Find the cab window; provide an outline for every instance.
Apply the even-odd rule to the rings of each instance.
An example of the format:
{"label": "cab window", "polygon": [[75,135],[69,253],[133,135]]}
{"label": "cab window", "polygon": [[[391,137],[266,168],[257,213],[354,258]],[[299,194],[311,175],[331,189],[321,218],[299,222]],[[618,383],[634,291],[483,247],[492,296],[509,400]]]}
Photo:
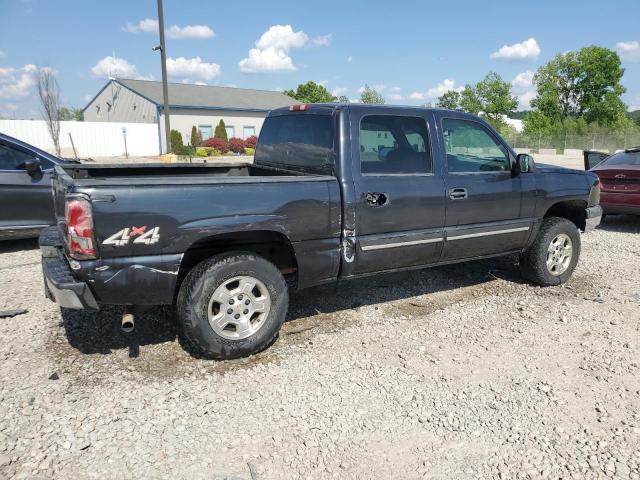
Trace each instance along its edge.
{"label": "cab window", "polygon": [[361,173],[378,175],[383,174],[425,174],[432,173],[432,165],[427,127],[424,118],[407,116],[387,115],[369,115],[362,118],[359,131]]}
{"label": "cab window", "polygon": [[510,170],[509,156],[506,148],[493,137],[486,128],[479,123],[471,121],[456,119],[442,119],[442,127],[447,159],[448,173],[471,173],[502,172]]}

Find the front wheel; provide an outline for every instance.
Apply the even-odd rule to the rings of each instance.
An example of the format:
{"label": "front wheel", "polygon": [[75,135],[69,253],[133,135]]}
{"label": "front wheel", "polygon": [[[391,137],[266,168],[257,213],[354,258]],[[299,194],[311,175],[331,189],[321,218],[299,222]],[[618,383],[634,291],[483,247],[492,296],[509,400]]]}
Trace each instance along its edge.
{"label": "front wheel", "polygon": [[217,359],[231,359],[255,354],[267,347],[274,341],[285,318],[288,306],[288,289],[282,274],[273,264],[255,254],[241,252],[216,256],[197,265],[187,276],[181,286],[177,301],[177,312],[184,336],[201,355]]}
{"label": "front wheel", "polygon": [[581,245],[580,233],[575,224],[565,218],[557,217],[547,217],[543,221],[535,241],[520,257],[520,265],[523,276],[533,282],[543,286],[561,285],[569,279],[577,264],[580,253]]}

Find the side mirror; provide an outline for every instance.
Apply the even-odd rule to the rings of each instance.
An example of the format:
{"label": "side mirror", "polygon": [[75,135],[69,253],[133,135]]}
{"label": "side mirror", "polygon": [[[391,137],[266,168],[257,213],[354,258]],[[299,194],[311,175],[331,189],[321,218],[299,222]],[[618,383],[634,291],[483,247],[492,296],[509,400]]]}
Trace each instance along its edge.
{"label": "side mirror", "polygon": [[517,173],[527,173],[531,171],[533,163],[533,158],[528,154],[522,153],[517,155],[516,160],[514,167]]}
{"label": "side mirror", "polygon": [[37,157],[32,160],[28,160],[24,162],[22,166],[28,175],[32,177],[37,178],[42,176],[42,170],[40,161]]}

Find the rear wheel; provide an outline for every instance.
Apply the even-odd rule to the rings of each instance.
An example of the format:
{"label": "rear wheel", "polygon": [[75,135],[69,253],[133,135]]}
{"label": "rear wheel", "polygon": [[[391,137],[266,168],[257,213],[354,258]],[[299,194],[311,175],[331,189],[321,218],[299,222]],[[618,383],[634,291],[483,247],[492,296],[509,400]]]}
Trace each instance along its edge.
{"label": "rear wheel", "polygon": [[543,221],[535,241],[520,257],[520,265],[523,276],[533,282],[543,286],[560,285],[569,279],[577,264],[581,246],[579,229],[572,222],[564,218],[556,217],[547,217]]}
{"label": "rear wheel", "polygon": [[257,353],[267,347],[274,341],[285,318],[288,306],[288,292],[286,282],[278,269],[268,261],[252,253],[231,253],[214,257],[199,264],[188,274],[181,286],[177,302],[177,310],[183,333],[186,338],[200,354],[218,359],[232,359]]}

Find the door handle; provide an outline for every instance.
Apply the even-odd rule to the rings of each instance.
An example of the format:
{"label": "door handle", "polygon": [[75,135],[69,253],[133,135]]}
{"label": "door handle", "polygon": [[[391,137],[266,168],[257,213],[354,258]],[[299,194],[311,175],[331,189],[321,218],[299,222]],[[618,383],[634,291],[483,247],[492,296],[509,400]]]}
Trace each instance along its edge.
{"label": "door handle", "polygon": [[453,200],[467,199],[468,197],[468,193],[466,188],[453,188],[449,190],[449,198]]}
{"label": "door handle", "polygon": [[378,192],[369,192],[365,194],[365,200],[368,205],[376,207],[385,206],[388,202],[388,198],[387,194]]}

